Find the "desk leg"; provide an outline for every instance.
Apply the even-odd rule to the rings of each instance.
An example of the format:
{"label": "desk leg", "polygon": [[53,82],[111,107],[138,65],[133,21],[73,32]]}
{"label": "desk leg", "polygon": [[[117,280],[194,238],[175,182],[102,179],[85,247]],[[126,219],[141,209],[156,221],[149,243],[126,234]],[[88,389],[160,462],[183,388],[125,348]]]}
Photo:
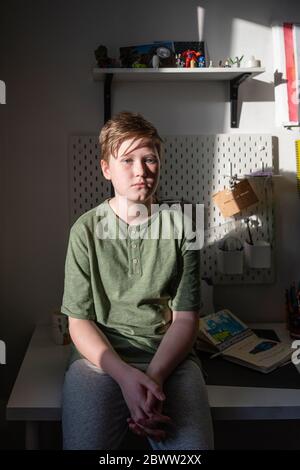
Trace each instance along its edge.
{"label": "desk leg", "polygon": [[38,450],[39,448],[39,422],[37,421],[27,421],[26,423],[25,436],[25,446],[26,450]]}

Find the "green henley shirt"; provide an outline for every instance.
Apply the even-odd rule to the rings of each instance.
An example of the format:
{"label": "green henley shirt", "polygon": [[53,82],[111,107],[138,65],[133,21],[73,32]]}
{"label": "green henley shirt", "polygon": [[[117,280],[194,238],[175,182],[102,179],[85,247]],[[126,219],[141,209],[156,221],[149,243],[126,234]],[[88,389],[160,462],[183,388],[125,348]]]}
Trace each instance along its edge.
{"label": "green henley shirt", "polygon": [[[65,266],[64,292],[61,312],[73,318],[94,320],[121,358],[127,362],[150,362],[158,347],[163,336],[172,322],[172,310],[181,311],[195,311],[199,315],[200,305],[200,286],[199,249],[188,249],[194,239],[188,239],[182,211],[165,205],[156,210],[146,221],[138,225],[128,224],[117,216],[106,199],[103,203],[82,215],[71,228]],[[82,357],[75,348],[71,361]],[[200,363],[193,349],[189,357]]]}

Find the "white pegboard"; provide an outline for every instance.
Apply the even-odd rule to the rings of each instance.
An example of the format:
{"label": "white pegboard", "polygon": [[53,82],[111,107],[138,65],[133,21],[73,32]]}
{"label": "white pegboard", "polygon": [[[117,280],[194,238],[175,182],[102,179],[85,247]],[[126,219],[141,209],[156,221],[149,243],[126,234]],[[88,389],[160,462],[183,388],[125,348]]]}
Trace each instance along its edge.
{"label": "white pegboard", "polygon": [[[253,284],[274,282],[274,255],[270,269],[249,269],[245,266],[243,275],[226,275],[219,273],[217,268],[216,243],[227,234],[237,235],[242,241],[247,237],[243,219],[247,216],[257,221],[257,228],[253,234],[254,240],[264,240],[270,242],[273,255],[274,251],[274,235],[273,186],[271,178],[251,178],[250,182],[259,199],[258,203],[234,217],[225,219],[212,201],[212,194],[228,187],[229,166],[232,162],[232,172],[240,177],[260,169],[263,161],[265,168],[273,168],[272,135],[219,134],[215,135],[164,136],[164,152],[162,160],[160,181],[157,192],[160,199],[183,199],[192,203],[205,203],[205,245],[202,250],[201,265],[201,276],[212,278],[214,284],[230,284],[234,283]],[[69,147],[70,175],[70,205],[71,223],[83,213],[99,204],[112,193],[110,184],[102,175],[99,163],[99,155],[98,136],[71,136]]]}
{"label": "white pegboard", "polygon": [[98,137],[94,135],[92,136],[71,136],[69,142],[69,166],[70,212],[70,220],[71,224],[83,213],[98,205],[105,199],[110,196],[111,187],[110,182],[105,179],[102,174],[99,161],[100,149],[99,151]]}

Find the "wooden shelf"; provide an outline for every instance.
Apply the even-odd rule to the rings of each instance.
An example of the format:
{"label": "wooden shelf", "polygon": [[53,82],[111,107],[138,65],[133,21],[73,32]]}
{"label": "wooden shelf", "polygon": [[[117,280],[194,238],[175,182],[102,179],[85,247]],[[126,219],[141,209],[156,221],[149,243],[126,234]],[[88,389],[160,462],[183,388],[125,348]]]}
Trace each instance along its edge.
{"label": "wooden shelf", "polygon": [[248,78],[258,75],[265,72],[265,68],[240,68],[236,67],[224,68],[218,68],[214,67],[206,68],[177,68],[172,68],[93,68],[93,77],[95,81],[104,81],[104,122],[111,118],[111,86],[113,78],[115,82],[124,81],[180,81],[228,81],[230,85],[231,119],[231,127],[238,128],[237,106],[238,100],[238,90],[241,83]]}

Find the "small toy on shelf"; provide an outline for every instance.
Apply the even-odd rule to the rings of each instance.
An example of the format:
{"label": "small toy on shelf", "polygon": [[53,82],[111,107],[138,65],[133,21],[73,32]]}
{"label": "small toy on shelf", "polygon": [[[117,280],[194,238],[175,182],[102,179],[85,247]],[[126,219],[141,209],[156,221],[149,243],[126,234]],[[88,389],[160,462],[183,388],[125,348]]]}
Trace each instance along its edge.
{"label": "small toy on shelf", "polygon": [[197,62],[198,57],[200,53],[194,50],[192,50],[188,49],[182,53],[183,58],[184,56],[185,62],[185,66],[186,68],[195,67],[195,65]]}
{"label": "small toy on shelf", "polygon": [[183,54],[179,53],[175,55],[176,63],[176,67],[181,68],[183,68],[185,66],[185,62],[183,58],[182,59],[182,55]]}
{"label": "small toy on shelf", "polygon": [[240,59],[237,55],[235,58],[235,60],[234,60],[231,58],[229,58],[229,60],[232,66],[240,67],[241,63],[242,60],[244,56],[241,56]]}
{"label": "small toy on shelf", "polygon": [[201,52],[197,53],[199,54],[197,59],[198,67],[202,68],[206,66],[205,58],[203,54]]}
{"label": "small toy on shelf", "polygon": [[115,60],[109,57],[108,58],[107,47],[103,45],[99,45],[97,49],[94,52],[98,67],[103,68],[110,67],[114,67],[115,65]]}
{"label": "small toy on shelf", "polygon": [[156,54],[154,54],[152,58],[152,67],[155,68],[159,68],[160,63],[159,56]]}
{"label": "small toy on shelf", "polygon": [[147,68],[148,66],[146,62],[146,58],[144,54],[142,54],[137,57],[136,61],[133,62],[132,65],[133,68]]}
{"label": "small toy on shelf", "polygon": [[249,60],[246,63],[246,67],[252,68],[257,67],[261,67],[261,61],[257,59],[255,59],[255,56],[251,56]]}
{"label": "small toy on shelf", "polygon": [[190,62],[190,68],[195,68],[197,67],[197,63],[196,59],[192,58]]}

